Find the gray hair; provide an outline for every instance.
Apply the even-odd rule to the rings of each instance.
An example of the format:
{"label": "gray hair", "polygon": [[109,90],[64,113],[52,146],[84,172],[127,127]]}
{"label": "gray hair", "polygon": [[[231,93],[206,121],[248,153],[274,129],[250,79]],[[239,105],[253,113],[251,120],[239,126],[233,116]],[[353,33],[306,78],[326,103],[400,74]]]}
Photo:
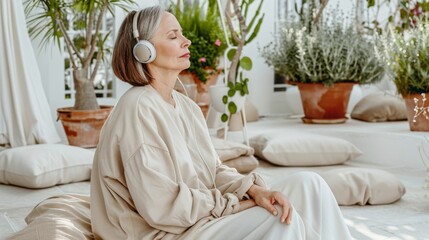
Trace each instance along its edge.
{"label": "gray hair", "polygon": [[153,36],[155,32],[159,27],[162,15],[162,13],[165,11],[161,6],[158,5],[146,8],[145,8],[141,10],[138,19],[137,24],[140,37],[140,39],[146,40],[150,40]]}

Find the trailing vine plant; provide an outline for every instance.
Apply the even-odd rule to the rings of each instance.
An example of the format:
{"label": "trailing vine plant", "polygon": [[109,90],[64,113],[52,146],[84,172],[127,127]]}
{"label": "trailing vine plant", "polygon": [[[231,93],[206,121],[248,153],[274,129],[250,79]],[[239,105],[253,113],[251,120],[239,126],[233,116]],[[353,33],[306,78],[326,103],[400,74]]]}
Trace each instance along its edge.
{"label": "trailing vine plant", "polygon": [[[227,0],[225,11],[225,21],[223,24],[224,32],[226,36],[226,40],[229,47],[226,52],[226,57],[230,63],[229,67],[225,67],[225,74],[227,81],[227,85],[229,88],[228,93],[222,97],[222,101],[226,106],[228,113],[222,113],[221,118],[222,122],[227,122],[231,115],[236,113],[238,109],[237,105],[232,99],[233,96],[238,93],[242,96],[249,94],[248,85],[249,79],[243,76],[243,71],[250,71],[252,68],[252,61],[250,57],[246,56],[242,56],[244,46],[254,40],[258,34],[264,18],[265,14],[260,15],[263,0],[258,0],[259,4],[252,18],[248,14],[249,8],[256,0]],[[218,0],[218,5],[221,10],[220,0]],[[229,35],[224,24],[226,22]],[[224,17],[222,13],[220,17]]]}

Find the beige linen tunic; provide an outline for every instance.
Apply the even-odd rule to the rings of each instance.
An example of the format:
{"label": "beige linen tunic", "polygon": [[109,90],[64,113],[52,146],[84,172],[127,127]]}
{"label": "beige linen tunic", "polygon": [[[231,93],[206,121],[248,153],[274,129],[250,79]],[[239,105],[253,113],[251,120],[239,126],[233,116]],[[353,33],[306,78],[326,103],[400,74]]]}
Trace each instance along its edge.
{"label": "beige linen tunic", "polygon": [[176,103],[175,107],[167,103],[151,85],[141,87],[134,87],[127,91],[117,103],[103,127],[94,160],[91,179],[91,208],[92,228],[96,239],[172,239],[182,238],[192,239],[195,232],[211,220],[238,212],[239,204],[252,184],[264,185],[262,179],[255,173],[244,176],[221,164],[211,142],[204,118],[198,106],[186,96],[174,91],[173,96]]}

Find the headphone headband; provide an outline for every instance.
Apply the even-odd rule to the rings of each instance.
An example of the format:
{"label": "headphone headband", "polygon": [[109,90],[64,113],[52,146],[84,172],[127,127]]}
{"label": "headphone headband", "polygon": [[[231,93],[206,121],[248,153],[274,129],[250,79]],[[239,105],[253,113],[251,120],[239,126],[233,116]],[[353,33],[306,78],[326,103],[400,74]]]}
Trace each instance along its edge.
{"label": "headphone headband", "polygon": [[134,39],[135,37],[138,42],[139,40],[139,34],[137,26],[137,22],[139,15],[141,11],[137,11],[134,16],[133,19],[133,33]]}

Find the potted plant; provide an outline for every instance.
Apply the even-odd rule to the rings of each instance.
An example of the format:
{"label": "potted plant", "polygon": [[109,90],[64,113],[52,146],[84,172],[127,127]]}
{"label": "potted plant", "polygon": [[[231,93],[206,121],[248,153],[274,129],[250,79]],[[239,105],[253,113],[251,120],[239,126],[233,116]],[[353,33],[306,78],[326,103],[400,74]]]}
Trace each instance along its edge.
{"label": "potted plant", "polygon": [[218,77],[221,70],[219,67],[219,60],[227,47],[219,18],[219,11],[217,7],[216,0],[198,1],[191,1],[193,2],[185,1],[181,5],[180,1],[172,7],[173,11],[182,28],[183,33],[192,43],[189,48],[191,53],[190,60],[191,63],[190,68],[182,72],[180,77],[185,84],[196,83],[198,92],[196,99],[197,104],[199,104],[205,114],[210,101],[208,94],[208,87],[216,83]]}
{"label": "potted plant", "polygon": [[[113,8],[117,6],[125,10],[127,5],[133,3],[133,0],[125,0],[121,1],[115,0],[52,0],[48,1],[42,0],[29,0],[25,2],[25,10],[28,20],[29,33],[32,38],[42,36],[42,43],[46,43],[52,40],[56,42],[61,50],[60,40],[63,39],[65,46],[70,57],[70,63],[73,69],[73,80],[75,88],[75,100],[74,107],[62,108],[57,111],[58,115],[58,119],[62,120],[63,126],[67,136],[69,144],[84,147],[93,147],[97,145],[98,141],[99,131],[104,122],[111,110],[111,106],[99,106],[96,97],[94,89],[94,82],[99,66],[103,60],[106,50],[104,43],[109,33],[105,34],[100,32],[105,16],[108,11],[113,14]],[[68,29],[71,18],[73,21],[73,27],[77,34],[72,34]]]}
{"label": "potted plant", "polygon": [[275,71],[285,76],[289,83],[297,85],[300,93],[305,115],[302,119],[304,123],[343,123],[347,120],[345,116],[351,92],[354,84],[370,84],[381,80],[384,74],[384,64],[374,55],[374,43],[364,36],[357,33],[351,24],[340,17],[333,15],[321,21],[310,30],[297,21],[293,21],[286,25],[276,42],[273,42],[261,49],[261,53],[269,65],[274,67]]}
{"label": "potted plant", "polygon": [[[248,1],[228,0],[225,7],[225,19],[228,29],[224,26],[224,32],[226,36],[230,36],[230,39],[226,37],[228,48],[224,56],[226,65],[225,70],[226,84],[222,86],[213,86],[210,90],[213,101],[213,106],[217,111],[222,113],[221,117],[221,121],[227,124],[232,115],[237,113],[243,108],[245,101],[245,96],[249,94],[248,85],[249,79],[242,72],[252,70],[252,61],[250,57],[246,56],[242,56],[244,47],[246,45],[255,39],[260,29],[265,14],[260,15],[260,11],[262,6],[263,0],[260,1],[252,17],[248,16],[248,9],[254,1]],[[242,114],[243,121],[245,124],[244,114]]]}
{"label": "potted plant", "polygon": [[426,96],[429,91],[429,23],[426,21],[419,21],[411,28],[403,32],[396,29],[391,29],[385,34],[379,36],[379,44],[376,52],[380,59],[384,61],[395,84],[398,92],[404,98],[407,110],[410,129],[412,131],[429,131],[429,105]]}

